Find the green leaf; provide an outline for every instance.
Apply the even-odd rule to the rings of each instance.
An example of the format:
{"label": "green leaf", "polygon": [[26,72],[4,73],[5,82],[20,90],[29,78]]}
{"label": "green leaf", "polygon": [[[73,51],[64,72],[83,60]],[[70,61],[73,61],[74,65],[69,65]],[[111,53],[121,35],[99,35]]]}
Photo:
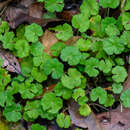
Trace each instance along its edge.
{"label": "green leaf", "polygon": [[106,59],[105,61],[103,60],[102,59],[99,63],[99,69],[105,73],[109,73],[110,72],[112,68],[112,64],[110,60]]}
{"label": "green leaf", "polygon": [[129,49],[130,47],[130,31],[124,31],[120,38],[121,39],[123,44],[128,46]]}
{"label": "green leaf", "polygon": [[103,37],[104,35],[101,29],[101,16],[100,15],[96,15],[96,16],[91,17],[90,22],[90,27],[89,27],[92,32],[93,32],[93,36],[96,36]]}
{"label": "green leaf", "polygon": [[95,68],[98,68],[99,64],[99,60],[93,57],[89,58],[87,61],[86,59],[86,63],[84,64],[86,64],[85,68],[85,72],[91,77],[96,77],[99,73],[99,71]]}
{"label": "green leaf", "polygon": [[3,33],[10,31],[9,30],[9,26],[7,22],[6,21],[2,21],[1,25],[0,26],[0,34]]}
{"label": "green leaf", "polygon": [[65,115],[64,113],[61,113],[57,115],[56,121],[59,127],[62,128],[69,128],[70,124],[71,124],[71,120],[69,115]]}
{"label": "green leaf", "polygon": [[14,41],[14,33],[12,32],[5,32],[3,36],[0,37],[0,42],[1,40],[3,44],[3,48],[13,50],[14,43],[13,45]]}
{"label": "green leaf", "polygon": [[111,37],[112,36],[116,36],[120,34],[120,32],[116,26],[117,25],[111,24],[110,25],[109,24],[105,30],[106,34]]}
{"label": "green leaf", "polygon": [[113,83],[112,86],[112,91],[116,94],[120,94],[123,89],[123,85],[122,87],[121,83]]}
{"label": "green leaf", "polygon": [[123,82],[124,82],[127,76],[128,76],[127,72],[125,68],[121,66],[117,66],[113,68],[112,71],[113,76],[112,77],[113,80],[118,83]]}
{"label": "green leaf", "polygon": [[72,96],[72,98],[76,101],[77,101],[79,97],[85,96],[85,90],[81,88],[78,88],[74,90]]}
{"label": "green leaf", "polygon": [[124,50],[124,46],[119,38],[115,36],[111,36],[113,37],[107,38],[105,39],[104,42],[103,48],[105,52],[109,55],[117,54],[121,54]]}
{"label": "green leaf", "polygon": [[112,25],[116,24],[116,19],[112,17],[105,17],[101,22],[101,26],[102,32],[106,33],[105,32],[105,28],[106,29],[108,25]]}
{"label": "green leaf", "polygon": [[20,111],[21,113],[21,108],[20,104],[13,104],[13,105],[5,107],[4,112],[3,110],[3,114],[9,122],[16,122],[21,119],[21,116],[22,118]]}
{"label": "green leaf", "polygon": [[84,104],[82,105],[81,105],[79,109],[80,115],[85,116],[89,116],[91,112],[91,109],[88,104]]}
{"label": "green leaf", "polygon": [[122,102],[124,107],[130,107],[130,89],[128,89],[123,92],[122,93],[120,97],[120,98]]}
{"label": "green leaf", "polygon": [[107,99],[104,105],[105,107],[109,107],[112,106],[115,101],[114,97],[110,94],[108,94],[107,97]]}
{"label": "green leaf", "polygon": [[130,0],[127,0],[125,4],[125,8],[124,6],[125,11],[130,10]]}
{"label": "green leaf", "polygon": [[33,64],[32,57],[26,57],[28,58],[24,58],[21,63],[21,71],[24,76],[30,76],[31,70],[32,72]]}
{"label": "green leaf", "polygon": [[120,0],[113,0],[115,1],[111,0],[99,0],[100,5],[104,8],[117,8],[119,6],[120,2]]}
{"label": "green leaf", "polygon": [[[89,27],[90,22],[89,21],[88,15],[86,14],[81,13],[81,14],[74,15],[72,18],[72,26],[77,29],[81,32],[86,32]],[[80,20],[79,21],[79,19],[80,19]]]}
{"label": "green leaf", "polygon": [[123,59],[124,58],[117,57],[115,60],[116,64],[119,65],[124,65],[125,63]]}
{"label": "green leaf", "polygon": [[24,112],[23,117],[24,115],[24,120],[29,121],[33,121],[39,117],[42,110],[41,111],[40,101],[38,100],[34,100],[36,101],[27,101],[27,102],[24,108]]}
{"label": "green leaf", "polygon": [[33,62],[34,66],[38,67],[39,66],[41,65],[43,61],[43,57],[41,56],[37,56],[33,57]]}
{"label": "green leaf", "polygon": [[39,124],[35,124],[31,125],[31,130],[46,130],[46,127]]}
{"label": "green leaf", "polygon": [[29,56],[30,47],[27,41],[25,40],[18,40],[14,46],[15,50],[16,48],[16,53],[19,58],[21,58]]}
{"label": "green leaf", "polygon": [[69,68],[68,71],[68,75],[64,75],[61,77],[61,81],[63,86],[69,89],[72,89],[77,86],[81,85],[81,80],[82,76],[81,73],[74,68]]}
{"label": "green leaf", "polygon": [[69,65],[74,66],[72,65],[77,65],[80,61],[82,56],[81,53],[77,47],[73,46],[68,46],[64,48],[61,52],[61,53],[60,57],[63,61],[68,62]]}
{"label": "green leaf", "polygon": [[130,30],[130,13],[128,12],[124,12],[122,15],[122,23],[124,26],[126,30]]}
{"label": "green leaf", "polygon": [[43,35],[43,31],[41,26],[34,23],[32,23],[32,24],[25,27],[25,34],[24,35],[29,42],[34,42],[34,43],[38,41],[38,37],[42,36]]}
{"label": "green leaf", "polygon": [[24,35],[25,31],[25,25],[24,24],[20,24],[16,30],[16,35],[18,39],[25,39]]}
{"label": "green leaf", "polygon": [[78,98],[78,104],[81,105],[86,104],[87,101],[88,103],[88,98],[86,96],[82,96]]}
{"label": "green leaf", "polygon": [[91,100],[95,102],[99,97],[99,103],[101,104],[105,104],[105,103],[107,99],[107,93],[104,89],[100,87],[97,87],[93,89],[92,90],[90,94],[90,96]]}
{"label": "green leaf", "polygon": [[9,74],[8,73],[5,69],[0,68],[0,90],[4,88],[10,83],[11,79],[11,75]]}
{"label": "green leaf", "polygon": [[65,23],[66,24],[55,26],[57,27],[53,28],[51,29],[54,30],[59,33],[56,34],[56,36],[59,40],[66,41],[73,36],[73,33],[72,28],[69,24]]}
{"label": "green leaf", "polygon": [[58,113],[58,111],[62,108],[63,104],[62,99],[58,97],[56,97],[54,93],[50,92],[48,93],[46,93],[41,100],[42,109],[47,112],[54,114]]}
{"label": "green leaf", "polygon": [[80,38],[76,43],[76,45],[79,49],[81,51],[87,51],[91,48],[91,44],[92,44],[90,40],[89,39],[85,40],[82,38]]}
{"label": "green leaf", "polygon": [[44,49],[43,45],[39,42],[35,42],[37,43],[32,43],[31,47],[30,48],[31,54],[34,56],[41,56],[43,53],[43,49]]}
{"label": "green leaf", "polygon": [[53,44],[50,49],[52,56],[57,56],[57,58],[60,54],[63,48],[64,49],[66,46],[67,45],[62,42],[58,42],[54,44]]}
{"label": "green leaf", "polygon": [[[64,6],[64,1],[62,0],[44,0],[45,1],[45,8],[50,12],[55,12],[53,11],[61,12]],[[43,1],[43,0],[39,0],[40,2]]]}
{"label": "green leaf", "polygon": [[41,93],[42,95],[43,88],[42,90],[42,85],[37,83],[34,84],[33,82],[32,84],[27,82],[26,84],[23,83],[19,84],[19,93],[20,93],[22,98],[25,99],[32,99],[36,96],[40,96]]}
{"label": "green leaf", "polygon": [[83,2],[81,6],[80,7],[81,13],[86,13],[92,15],[97,15],[99,11],[99,5],[97,1],[95,0],[83,0]]}
{"label": "green leaf", "polygon": [[49,59],[44,63],[43,68],[44,72],[46,75],[50,75],[51,73],[51,77],[54,79],[58,79],[63,75],[64,71],[63,72],[64,67],[62,63],[61,62],[60,63],[58,59],[54,58],[55,59]]}
{"label": "green leaf", "polygon": [[56,96],[62,96],[63,99],[67,100],[71,98],[72,94],[72,90],[69,89],[64,87],[60,81],[54,88],[54,92]]}
{"label": "green leaf", "polygon": [[38,68],[33,67],[31,74],[36,81],[41,83],[42,82],[46,80],[47,80],[47,76],[45,74],[43,70],[39,70]]}

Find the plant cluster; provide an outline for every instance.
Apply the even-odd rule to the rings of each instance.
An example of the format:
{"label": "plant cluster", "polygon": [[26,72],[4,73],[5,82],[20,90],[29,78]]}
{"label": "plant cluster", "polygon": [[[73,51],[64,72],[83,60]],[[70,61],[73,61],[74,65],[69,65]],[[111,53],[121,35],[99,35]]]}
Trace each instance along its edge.
{"label": "plant cluster", "polygon": [[[83,116],[87,116],[92,112],[90,104],[96,102],[106,107],[110,107],[114,105],[116,95],[120,95],[119,101],[123,104],[124,107],[130,107],[130,90],[123,91],[123,86],[122,84],[128,76],[127,71],[125,67],[126,63],[123,57],[124,53],[126,56],[130,51],[130,13],[126,11],[130,9],[130,1],[128,0],[125,5],[119,0],[99,0],[99,3],[94,0],[84,0],[80,8],[80,13],[73,16],[72,21],[72,26],[67,23],[49,29],[56,32],[56,37],[60,41],[52,45],[50,49],[52,56],[50,56],[44,52],[44,47],[38,39],[45,33],[42,27],[34,23],[30,25],[21,25],[17,28],[16,33],[10,31],[9,25],[4,20],[0,26],[0,40],[3,48],[10,50],[14,55],[20,59],[21,75],[13,76],[4,69],[0,68],[0,105],[4,117],[10,122],[17,122],[22,118],[26,121],[34,122],[39,117],[50,120],[55,118],[60,128],[67,128],[71,125],[70,116],[64,113],[64,103],[62,102],[73,98],[79,105],[79,113]],[[37,0],[45,3],[45,7],[49,12],[62,11],[64,4],[63,0]],[[110,17],[109,15],[103,18],[99,15],[99,8],[100,6],[109,10],[110,8],[114,9],[121,6],[121,14],[118,18]],[[44,92],[45,85],[42,84],[51,78],[56,80],[57,84],[51,92]],[[78,34],[82,37],[73,45],[69,46],[64,43],[73,36],[73,28],[77,29]],[[38,124],[33,124],[30,130],[43,130],[47,128]],[[99,80],[105,80],[109,85],[103,83]],[[19,100],[15,98],[19,94],[20,98]],[[88,29],[92,34],[87,34]],[[0,66],[2,65],[2,60],[0,60]],[[129,65],[130,63],[130,54],[129,56]],[[100,78],[104,77],[104,79]]]}

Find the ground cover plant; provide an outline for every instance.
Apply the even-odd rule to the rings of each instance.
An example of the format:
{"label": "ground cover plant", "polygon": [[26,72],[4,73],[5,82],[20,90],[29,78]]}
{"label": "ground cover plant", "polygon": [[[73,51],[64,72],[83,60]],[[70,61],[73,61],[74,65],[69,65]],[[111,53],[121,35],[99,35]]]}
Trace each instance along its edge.
{"label": "ground cover plant", "polygon": [[[0,51],[0,106],[1,116],[9,122],[13,122],[15,123],[21,120],[31,123],[30,130],[45,130],[46,126],[38,124],[37,121],[39,118],[47,121],[55,120],[60,128],[69,128],[71,125],[71,117],[69,114],[67,105],[70,100],[75,101],[79,106],[78,110],[81,116],[88,117],[92,112],[96,112],[95,106],[98,105],[101,111],[102,108],[107,109],[117,107],[117,103],[121,105],[124,108],[130,108],[130,89],[123,90],[123,84],[128,76],[128,67],[130,63],[130,11],[129,13],[130,5],[130,0],[98,0],[100,1],[92,0],[83,0],[79,8],[80,12],[72,16],[72,21],[64,21],[64,23],[48,27],[48,30],[53,32],[58,40],[58,41],[49,48],[50,53],[45,52],[46,47],[42,44],[41,39],[47,29],[36,23],[26,24],[27,23],[21,24],[15,29],[11,29],[9,23],[6,21],[1,21],[0,30],[0,44],[4,50],[11,52],[18,60],[21,72],[13,73],[8,72],[8,70],[2,66],[5,62]],[[44,3],[44,7],[47,12],[47,17],[53,18],[55,14],[60,12],[64,9],[65,3],[63,0],[36,0],[40,3]],[[77,36],[80,37],[72,45],[65,43],[70,39]],[[111,13],[116,11],[120,12],[116,16],[112,16]],[[104,9],[104,16],[101,15],[101,9]],[[76,130],[80,130],[77,126]],[[94,108],[92,104],[95,104]]]}

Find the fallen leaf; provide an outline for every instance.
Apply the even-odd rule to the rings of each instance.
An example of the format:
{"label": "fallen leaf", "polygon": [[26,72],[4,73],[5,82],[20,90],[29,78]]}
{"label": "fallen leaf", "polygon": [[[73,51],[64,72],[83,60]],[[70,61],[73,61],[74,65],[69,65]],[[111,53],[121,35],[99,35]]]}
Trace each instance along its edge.
{"label": "fallen leaf", "polygon": [[109,112],[105,112],[98,115],[97,116],[98,119],[101,125],[103,130],[125,130],[129,128],[130,130],[130,109],[123,109],[122,113],[120,109],[115,109],[117,110],[113,110]]}
{"label": "fallen leaf", "polygon": [[52,32],[48,30],[46,30],[44,34],[41,38],[41,41],[44,47],[45,47],[44,50],[44,51],[50,55],[51,55],[50,48],[54,43],[58,42],[58,38],[57,40],[55,33]]}
{"label": "fallen leaf", "polygon": [[2,67],[6,69],[6,70],[11,72],[15,72],[19,74],[21,73],[21,71],[19,63],[15,56],[10,52],[5,50],[5,48],[4,50],[0,44],[0,58],[2,58],[3,62],[3,63]]}
{"label": "fallen leaf", "polygon": [[25,7],[28,7],[36,1],[34,0],[22,0],[18,3],[21,5]]}
{"label": "fallen leaf", "polygon": [[14,0],[5,0],[7,1],[0,2],[0,10],[1,10],[5,7],[12,1]]}
{"label": "fallen leaf", "polygon": [[79,105],[73,100],[70,100],[69,105],[68,103],[68,108],[71,119],[72,124],[73,124],[79,127],[84,128],[88,128],[90,130],[101,130],[101,129],[100,125],[93,112],[87,117],[84,117],[80,115],[78,109],[79,109]]}
{"label": "fallen leaf", "polygon": [[71,21],[73,16],[74,16],[74,15],[79,13],[79,11],[75,10],[67,10],[63,11],[59,13],[57,13],[57,16],[62,19],[66,21]]}
{"label": "fallen leaf", "polygon": [[29,7],[29,16],[42,19],[43,13],[43,3],[32,3]]}

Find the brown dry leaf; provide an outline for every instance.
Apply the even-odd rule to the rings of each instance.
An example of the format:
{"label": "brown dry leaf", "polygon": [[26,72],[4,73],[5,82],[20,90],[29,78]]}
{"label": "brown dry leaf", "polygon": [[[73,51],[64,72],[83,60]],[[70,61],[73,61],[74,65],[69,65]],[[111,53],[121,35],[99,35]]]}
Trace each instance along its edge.
{"label": "brown dry leaf", "polygon": [[57,16],[66,21],[71,21],[73,16],[74,16],[74,15],[79,13],[79,11],[75,10],[65,10],[67,11],[63,11],[59,13],[57,13]]}
{"label": "brown dry leaf", "polygon": [[21,3],[19,4],[25,7],[29,7],[33,2],[34,4],[35,0],[22,0],[18,3]]}
{"label": "brown dry leaf", "polygon": [[98,115],[97,116],[98,119],[102,127],[102,130],[127,130],[129,128],[130,130],[130,109],[123,109],[122,113],[120,109],[115,109],[117,110],[113,110],[110,112],[105,112]]}
{"label": "brown dry leaf", "polygon": [[10,52],[5,50],[5,48],[4,50],[0,44],[0,58],[2,58],[3,62],[3,63],[2,67],[6,69],[7,71],[14,72],[19,73],[17,74],[21,73],[21,71],[19,63],[15,56]]}
{"label": "brown dry leaf", "polygon": [[12,1],[14,0],[5,0],[7,1],[0,2],[0,10],[1,10],[5,7]]}
{"label": "brown dry leaf", "polygon": [[17,8],[19,7],[12,6],[8,6],[8,7],[4,12],[2,15],[2,20],[10,22],[11,21],[13,21],[22,14],[28,14],[28,9],[23,7],[24,6]]}
{"label": "brown dry leaf", "polygon": [[75,100],[70,100],[69,104],[68,105],[69,107],[68,108],[71,119],[72,124],[73,124],[79,127],[84,128],[88,128],[90,130],[101,130],[100,124],[99,123],[94,114],[95,113],[90,113],[92,114],[87,117],[84,117],[80,115],[78,110],[79,108],[78,104],[75,102],[73,101]]}
{"label": "brown dry leaf", "polygon": [[44,50],[44,51],[50,55],[51,55],[50,48],[54,43],[58,42],[58,40],[55,35],[56,34],[48,30],[46,30],[44,34],[41,38],[41,41],[44,47],[45,47]]}
{"label": "brown dry leaf", "polygon": [[34,3],[30,5],[29,8],[29,16],[42,19],[43,13],[43,3]]}

